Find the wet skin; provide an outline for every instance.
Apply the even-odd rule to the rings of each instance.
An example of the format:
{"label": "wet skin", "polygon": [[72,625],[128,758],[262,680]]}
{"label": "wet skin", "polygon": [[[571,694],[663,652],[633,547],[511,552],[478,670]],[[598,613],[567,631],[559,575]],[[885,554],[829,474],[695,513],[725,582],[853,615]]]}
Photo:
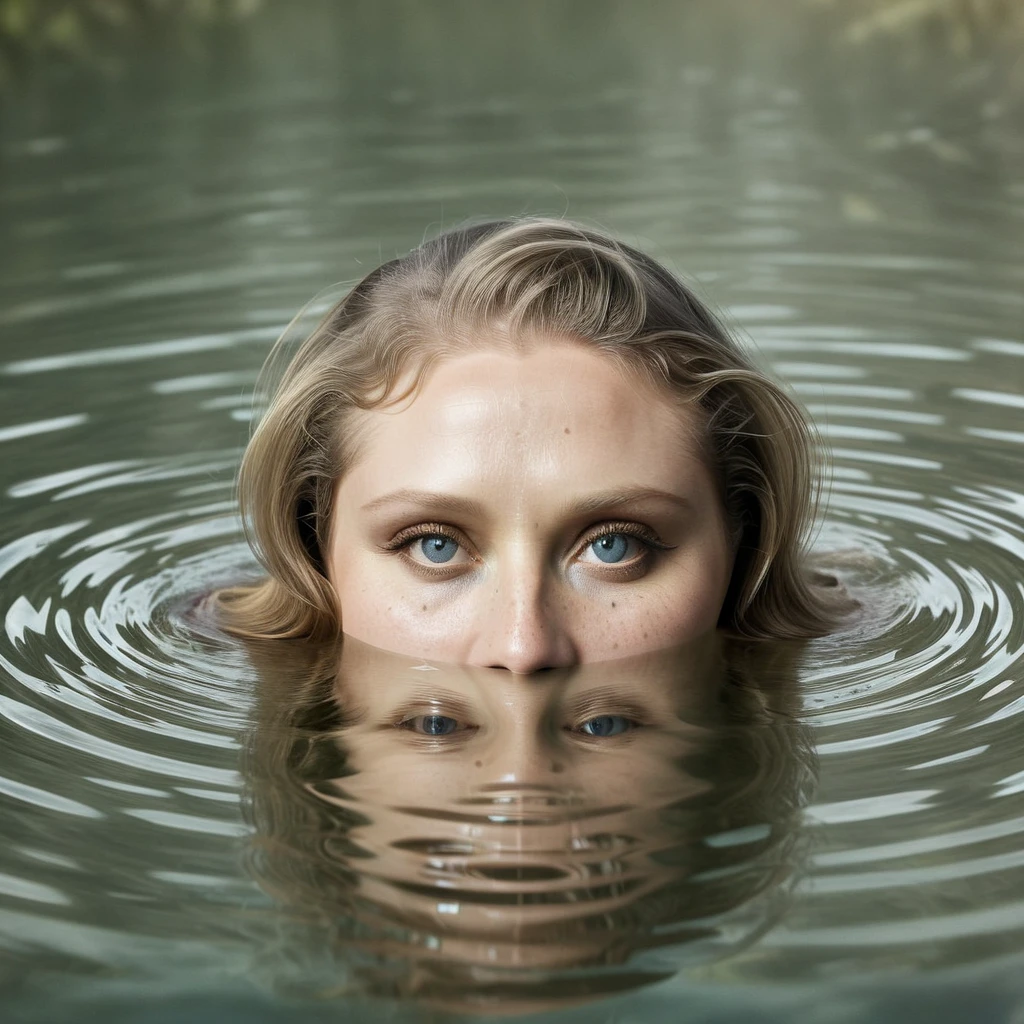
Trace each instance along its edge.
{"label": "wet skin", "polygon": [[362,440],[359,458],[337,484],[327,570],[338,598],[344,633],[388,651],[523,674],[633,655],[679,645],[715,629],[733,562],[716,481],[699,454],[700,421],[696,410],[678,405],[668,394],[628,377],[609,357],[572,341],[542,339],[521,353],[493,346],[438,362],[411,400],[357,413],[356,427]]}

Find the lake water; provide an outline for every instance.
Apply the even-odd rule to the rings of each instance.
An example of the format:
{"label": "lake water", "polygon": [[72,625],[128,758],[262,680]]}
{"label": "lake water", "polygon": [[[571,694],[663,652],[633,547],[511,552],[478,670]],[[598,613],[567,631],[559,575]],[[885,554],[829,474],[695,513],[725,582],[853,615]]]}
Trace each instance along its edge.
{"label": "lake water", "polygon": [[[268,3],[237,24],[156,38],[107,37],[95,61],[27,65],[7,81],[0,114],[0,994],[8,1019],[40,1021],[421,1019],[434,1003],[474,1011],[533,1008],[552,1021],[1024,1022],[1024,93],[1021,16],[927,21],[913,3],[874,21],[828,2],[544,3],[328,4]],[[189,596],[254,568],[233,513],[231,478],[248,431],[252,384],[270,344],[304,302],[468,216],[561,213],[598,223],[670,264],[718,308],[804,401],[833,452],[830,496],[817,547],[870,552],[877,568],[865,586],[897,605],[885,634],[815,641],[778,704],[691,715],[685,793],[676,804],[642,793],[614,825],[573,825],[523,859],[531,831],[612,812],[552,797],[537,820],[484,807],[393,808],[334,742],[329,664],[258,665],[231,643],[191,635],[178,612]],[[499,825],[486,872],[457,841],[469,826],[482,844]],[[367,976],[386,1003],[354,993]],[[415,964],[415,985],[389,963]],[[672,884],[661,906],[643,894]]]}

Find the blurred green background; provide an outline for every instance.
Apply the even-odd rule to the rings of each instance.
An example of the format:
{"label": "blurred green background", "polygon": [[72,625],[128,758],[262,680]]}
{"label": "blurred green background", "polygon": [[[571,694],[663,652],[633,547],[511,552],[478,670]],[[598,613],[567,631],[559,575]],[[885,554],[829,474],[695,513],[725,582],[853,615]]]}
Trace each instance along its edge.
{"label": "blurred green background", "polygon": [[[105,74],[118,74],[128,59],[126,51],[144,41],[157,38],[183,50],[196,52],[207,46],[224,27],[246,21],[258,21],[270,6],[285,10],[302,6],[292,0],[0,0],[0,73],[9,81],[40,61],[85,65]],[[829,12],[836,20],[837,29],[843,40],[854,46],[881,35],[891,36],[904,46],[904,58],[913,60],[915,50],[941,42],[951,56],[968,57],[982,40],[996,33],[1019,44],[1024,38],[1024,5],[1014,0],[774,0],[751,6],[746,15],[753,18],[794,18],[806,12]],[[341,2],[335,6],[350,8],[353,17],[364,19],[374,6],[394,15],[393,30],[431,33],[446,5],[433,2],[377,5]],[[490,0],[480,0],[478,15],[499,4]],[[524,16],[543,14],[535,5],[513,3],[506,6],[534,8]],[[579,7],[582,20],[586,20],[586,5]],[[636,5],[623,3],[623,14]]]}

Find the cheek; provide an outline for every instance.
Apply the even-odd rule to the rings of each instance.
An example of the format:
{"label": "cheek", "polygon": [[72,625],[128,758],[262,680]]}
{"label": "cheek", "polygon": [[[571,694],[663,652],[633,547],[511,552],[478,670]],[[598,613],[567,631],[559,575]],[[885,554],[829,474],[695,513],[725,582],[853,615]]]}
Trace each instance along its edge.
{"label": "cheek", "polygon": [[588,610],[587,619],[581,623],[580,633],[584,640],[580,654],[584,661],[598,661],[623,657],[687,643],[713,630],[717,624],[718,610],[713,601],[695,601],[682,594],[670,592],[650,592],[608,599],[601,615],[592,608]]}
{"label": "cheek", "polygon": [[643,794],[643,806],[655,810],[665,801],[683,799],[707,790],[708,786],[683,773],[678,766],[679,760],[686,751],[677,745],[664,742],[664,737],[654,737],[652,742],[644,742],[643,738],[619,750],[607,752],[596,751],[592,757],[581,758],[579,775],[573,778],[576,788],[597,805],[624,805],[637,808],[637,794]]}
{"label": "cheek", "polygon": [[595,596],[586,608],[581,609],[580,634],[585,640],[584,660],[592,661],[657,650],[690,642],[713,631],[717,626],[729,581],[730,558],[723,542],[710,544],[650,582],[605,591],[600,597]]}
{"label": "cheek", "polygon": [[345,790],[351,797],[372,806],[387,807],[393,805],[395,793],[401,793],[403,802],[410,806],[441,807],[464,790],[467,779],[466,759],[458,756],[426,754],[403,742],[374,737],[350,752],[349,766],[355,773],[345,778]]}
{"label": "cheek", "polygon": [[407,570],[375,561],[371,564],[362,564],[358,558],[346,563],[345,572],[332,572],[332,584],[338,597],[343,633],[376,647],[399,654],[457,662],[465,659],[465,637],[470,617],[459,598],[451,593],[431,592],[410,582]]}

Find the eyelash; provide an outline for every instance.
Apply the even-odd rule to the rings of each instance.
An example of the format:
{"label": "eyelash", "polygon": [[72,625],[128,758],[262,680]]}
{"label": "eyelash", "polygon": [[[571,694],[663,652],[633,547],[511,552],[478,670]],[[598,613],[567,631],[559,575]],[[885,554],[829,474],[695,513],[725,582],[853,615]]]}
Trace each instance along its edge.
{"label": "eyelash", "polygon": [[[400,720],[395,722],[395,727],[408,732],[425,741],[434,742],[445,739],[450,741],[455,738],[464,739],[466,735],[477,731],[477,726],[450,715],[445,715],[440,712],[433,712],[429,711],[413,715],[406,715]],[[434,734],[418,732],[415,727],[415,723],[426,718],[437,718],[452,719],[463,727],[451,733]]]}
{"label": "eyelash", "polygon": [[[426,741],[436,742],[442,740],[465,739],[465,734],[476,732],[478,727],[472,724],[468,724],[450,715],[444,715],[439,712],[427,712],[416,715],[405,715],[395,722],[395,727],[413,734]],[[627,724],[627,728],[616,736],[626,735],[644,727],[640,717],[623,712],[608,711],[596,713],[580,720],[576,726],[563,726],[564,732],[590,739],[609,739],[584,732],[582,727],[600,718],[622,718]],[[449,733],[435,734],[421,733],[416,730],[415,723],[422,719],[431,717],[451,719],[463,727]]]}
{"label": "eyelash", "polygon": [[[639,523],[623,522],[608,522],[588,536],[579,546],[577,554],[605,535],[624,535],[634,537],[647,547],[638,558],[623,564],[633,567],[650,557],[653,550],[670,550],[674,546],[663,543],[651,529]],[[443,536],[464,547],[463,538],[450,527],[440,523],[427,523],[401,531],[395,538],[382,547],[388,551],[401,551],[416,541],[435,536]],[[421,571],[426,575],[441,577],[450,577],[454,574],[450,568],[433,569],[418,562],[413,562],[417,570]],[[609,568],[614,569],[618,563],[612,563]]]}

